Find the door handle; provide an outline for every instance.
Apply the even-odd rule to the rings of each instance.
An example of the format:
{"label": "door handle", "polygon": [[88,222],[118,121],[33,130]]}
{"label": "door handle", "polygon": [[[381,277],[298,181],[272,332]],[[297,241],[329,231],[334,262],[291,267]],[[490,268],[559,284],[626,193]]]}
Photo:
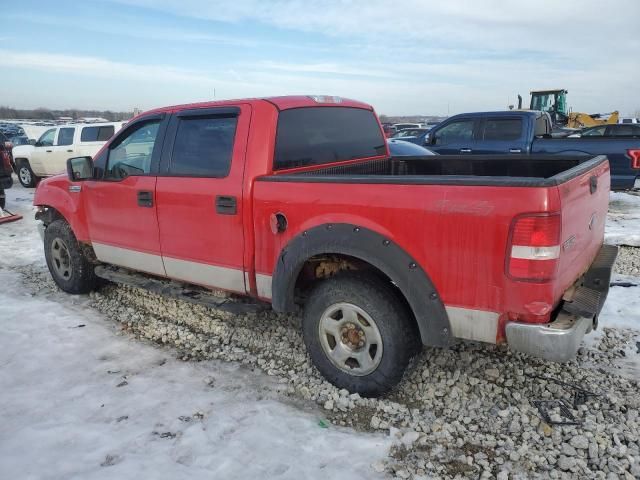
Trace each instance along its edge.
{"label": "door handle", "polygon": [[52,153],[52,150],[46,150],[46,153]]}
{"label": "door handle", "polygon": [[68,149],[70,150],[67,150],[67,152],[71,152],[70,153],[74,151],[72,149]]}
{"label": "door handle", "polygon": [[152,207],[153,205],[153,193],[150,191],[138,191],[137,194],[137,202],[139,206],[144,207]]}
{"label": "door handle", "polygon": [[217,213],[223,215],[237,215],[237,204],[236,197],[232,196],[216,196],[215,204]]}
{"label": "door handle", "polygon": [[460,151],[460,153],[471,153],[472,151],[472,149],[468,148],[461,148]]}
{"label": "door handle", "polygon": [[522,150],[518,148],[511,148],[510,150],[509,148],[509,153],[522,153]]}

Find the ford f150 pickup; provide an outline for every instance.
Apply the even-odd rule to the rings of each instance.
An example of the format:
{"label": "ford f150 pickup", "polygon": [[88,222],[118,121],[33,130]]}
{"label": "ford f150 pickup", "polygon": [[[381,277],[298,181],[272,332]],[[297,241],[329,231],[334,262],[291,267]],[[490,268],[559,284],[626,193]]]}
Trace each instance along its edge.
{"label": "ford f150 pickup", "polygon": [[540,154],[583,155],[587,156],[606,155],[611,165],[611,189],[616,190],[627,190],[640,187],[640,138],[605,137],[559,138],[551,137],[552,125],[547,113],[536,111],[506,111],[502,112],[485,112],[460,114],[447,119],[430,132],[424,146],[436,153],[444,155],[457,154]]}
{"label": "ford f150 pickup", "polygon": [[106,273],[116,268],[120,276],[145,274],[151,282],[164,278],[268,301],[277,312],[294,312],[303,305],[302,336],[319,371],[335,385],[369,396],[389,391],[400,379],[411,358],[423,345],[446,346],[459,339],[509,344],[512,349],[558,362],[573,357],[584,334],[593,328],[606,296],[616,247],[602,246],[610,180],[607,157],[529,156],[516,163],[503,156],[390,156],[381,126],[371,106],[338,97],[304,97],[300,96],[217,102],[169,107],[146,112],[130,122],[94,157],[69,158],[67,175],[41,181],[34,196],[48,267],[58,287],[69,293],[85,293],[95,287],[97,276],[115,279]]}

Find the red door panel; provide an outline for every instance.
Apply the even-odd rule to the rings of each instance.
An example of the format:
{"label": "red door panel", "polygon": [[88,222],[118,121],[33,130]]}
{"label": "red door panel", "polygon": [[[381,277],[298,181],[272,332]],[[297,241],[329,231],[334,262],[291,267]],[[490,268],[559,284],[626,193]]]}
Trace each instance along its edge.
{"label": "red door panel", "polygon": [[118,182],[106,181],[86,181],[83,186],[90,238],[99,260],[159,275],[165,274],[162,264],[156,208],[153,199],[151,207],[139,205],[138,192],[150,192],[152,200],[157,178],[153,176],[131,176]]}
{"label": "red door panel", "polygon": [[[158,177],[156,191],[159,226],[163,259],[168,276],[206,286],[244,293],[248,288],[245,284],[243,259],[244,249],[242,189],[246,146],[251,110],[249,105],[240,105],[237,120],[229,170],[227,175],[218,177],[195,176],[171,176],[171,167],[167,166],[170,172]],[[180,118],[172,118],[167,136],[174,135],[176,131],[180,132]],[[176,158],[179,141],[177,135],[175,139],[167,140],[168,148],[173,150],[172,156]],[[202,137],[194,136],[193,142]]]}

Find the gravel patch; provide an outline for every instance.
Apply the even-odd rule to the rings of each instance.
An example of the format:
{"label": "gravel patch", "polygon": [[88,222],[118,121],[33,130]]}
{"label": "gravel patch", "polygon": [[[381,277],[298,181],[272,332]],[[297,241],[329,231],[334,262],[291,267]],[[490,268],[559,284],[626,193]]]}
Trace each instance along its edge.
{"label": "gravel patch", "polygon": [[620,246],[614,269],[615,272],[620,274],[627,275],[640,276],[640,247]]}
{"label": "gravel patch", "polygon": [[[88,303],[135,337],[172,348],[182,360],[218,359],[241,363],[279,377],[284,385],[283,396],[316,403],[331,423],[363,430],[388,432],[395,440],[387,459],[373,464],[372,469],[400,478],[640,478],[640,410],[639,379],[617,374],[617,360],[640,341],[640,332],[629,329],[604,329],[599,342],[593,347],[583,347],[575,360],[563,365],[549,363],[510,351],[503,347],[470,343],[459,344],[447,349],[425,348],[415,360],[398,388],[384,398],[368,399],[336,388],[324,380],[310,363],[301,336],[300,319],[294,315],[282,315],[269,311],[238,316],[208,308],[162,297],[146,291],[124,286],[108,285],[88,297]],[[556,426],[545,423],[532,403],[534,399],[567,401],[580,425]],[[21,268],[26,286],[35,294],[60,295],[46,271],[32,267]],[[599,395],[573,408],[573,390],[551,379],[577,385]],[[551,419],[559,420],[561,411],[551,410]],[[616,266],[630,264],[625,258]]]}

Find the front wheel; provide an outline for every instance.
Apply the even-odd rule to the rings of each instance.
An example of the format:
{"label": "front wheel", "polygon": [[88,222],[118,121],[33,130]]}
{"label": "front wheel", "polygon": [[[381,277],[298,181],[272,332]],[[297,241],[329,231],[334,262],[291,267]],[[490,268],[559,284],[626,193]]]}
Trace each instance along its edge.
{"label": "front wheel", "polygon": [[35,187],[39,179],[33,172],[27,160],[21,160],[18,165],[18,173],[17,171],[18,178],[22,186],[26,188],[30,188]]}
{"label": "front wheel", "polygon": [[76,294],[87,293],[93,290],[97,283],[97,278],[94,273],[93,266],[86,258],[69,224],[63,220],[52,221],[47,227],[44,236],[44,245],[46,262],[53,279],[59,288],[68,293]]}
{"label": "front wheel", "polygon": [[304,341],[315,365],[325,378],[336,386],[366,396],[378,396],[391,390],[401,379],[413,355],[419,348],[419,334],[407,308],[391,285],[377,278],[350,274],[342,274],[321,282],[313,290],[305,307],[303,326]]}

